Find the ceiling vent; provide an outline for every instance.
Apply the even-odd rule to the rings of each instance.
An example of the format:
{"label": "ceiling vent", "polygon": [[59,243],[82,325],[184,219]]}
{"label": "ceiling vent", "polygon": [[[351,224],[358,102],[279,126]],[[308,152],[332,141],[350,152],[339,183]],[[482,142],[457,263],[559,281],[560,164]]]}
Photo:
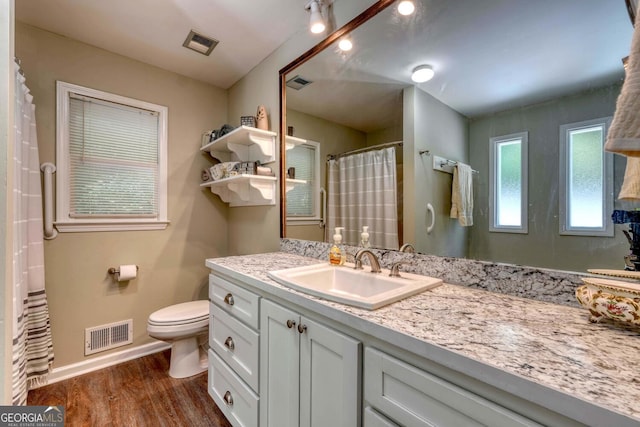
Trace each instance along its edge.
{"label": "ceiling vent", "polygon": [[216,46],[219,42],[219,41],[197,33],[195,31],[191,30],[189,34],[183,44],[184,47],[188,48],[206,56],[209,56],[212,51]]}
{"label": "ceiling vent", "polygon": [[296,75],[296,76],[286,81],[286,86],[296,90],[299,90],[308,85],[312,83],[313,82],[309,80],[302,77],[298,75]]}

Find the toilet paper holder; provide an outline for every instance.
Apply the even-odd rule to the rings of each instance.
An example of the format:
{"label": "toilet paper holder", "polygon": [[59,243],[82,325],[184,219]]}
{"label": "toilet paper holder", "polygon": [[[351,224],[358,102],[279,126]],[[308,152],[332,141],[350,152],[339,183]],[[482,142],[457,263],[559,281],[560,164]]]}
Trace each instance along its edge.
{"label": "toilet paper holder", "polygon": [[[119,268],[112,267],[108,269],[108,273],[112,275],[121,273]],[[139,268],[136,264],[136,271],[140,270],[139,269]]]}

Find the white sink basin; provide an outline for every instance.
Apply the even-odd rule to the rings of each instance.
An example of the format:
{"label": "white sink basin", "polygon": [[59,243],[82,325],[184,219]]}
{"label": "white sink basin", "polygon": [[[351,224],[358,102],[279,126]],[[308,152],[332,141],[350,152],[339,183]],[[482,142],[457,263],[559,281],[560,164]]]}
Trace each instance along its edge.
{"label": "white sink basin", "polygon": [[371,273],[367,265],[363,270],[353,270],[353,265],[333,266],[326,262],[324,263],[268,272],[269,277],[283,285],[303,292],[329,300],[366,309],[373,310],[440,285],[442,283],[441,279],[401,272],[401,277],[389,277],[389,270],[384,270],[380,273]]}

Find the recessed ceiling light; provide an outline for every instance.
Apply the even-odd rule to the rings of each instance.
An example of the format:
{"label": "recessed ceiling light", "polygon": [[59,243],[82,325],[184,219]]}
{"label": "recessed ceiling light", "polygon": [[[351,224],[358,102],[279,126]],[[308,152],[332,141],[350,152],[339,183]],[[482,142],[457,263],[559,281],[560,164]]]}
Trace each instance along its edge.
{"label": "recessed ceiling light", "polygon": [[183,46],[206,56],[209,56],[212,51],[220,41],[214,39],[195,32],[196,31],[191,30],[184,42]]}
{"label": "recessed ceiling light", "polygon": [[397,7],[398,12],[403,15],[408,15],[412,14],[415,10],[415,6],[413,2],[414,1],[404,0],[399,3]]}
{"label": "recessed ceiling light", "polygon": [[428,65],[422,65],[415,68],[412,73],[411,78],[414,82],[418,83],[422,83],[431,80],[434,76],[434,71],[432,67]]}

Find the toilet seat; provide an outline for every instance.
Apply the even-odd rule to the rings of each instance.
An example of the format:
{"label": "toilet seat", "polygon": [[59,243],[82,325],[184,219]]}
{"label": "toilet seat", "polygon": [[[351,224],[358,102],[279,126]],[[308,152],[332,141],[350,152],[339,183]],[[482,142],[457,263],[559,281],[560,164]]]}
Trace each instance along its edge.
{"label": "toilet seat", "polygon": [[159,326],[172,326],[189,325],[208,321],[209,315],[209,304],[207,300],[194,301],[182,303],[163,308],[151,314],[148,320],[148,325]]}

